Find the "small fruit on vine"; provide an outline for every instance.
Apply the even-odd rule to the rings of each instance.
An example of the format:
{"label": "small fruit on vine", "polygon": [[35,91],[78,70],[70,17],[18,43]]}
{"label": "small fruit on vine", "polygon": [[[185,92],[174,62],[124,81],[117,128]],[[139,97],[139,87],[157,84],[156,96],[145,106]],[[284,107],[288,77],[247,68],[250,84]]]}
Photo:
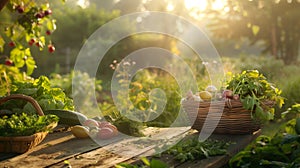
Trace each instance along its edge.
{"label": "small fruit on vine", "polygon": [[36,18],[40,19],[44,17],[44,14],[42,13],[38,13],[34,16],[36,16]]}
{"label": "small fruit on vine", "polygon": [[11,41],[10,43],[9,41],[8,45],[11,47],[15,47],[17,45],[15,43]]}
{"label": "small fruit on vine", "polygon": [[52,10],[50,9],[44,11],[44,15],[47,16],[52,14]]}
{"label": "small fruit on vine", "polygon": [[43,46],[42,42],[39,41],[34,44],[38,47],[42,47]]}
{"label": "small fruit on vine", "polygon": [[47,30],[46,33],[47,35],[51,35],[52,32],[49,30]]}
{"label": "small fruit on vine", "polygon": [[5,61],[5,65],[10,66],[13,64],[13,61],[9,59],[6,59]]}
{"label": "small fruit on vine", "polygon": [[48,46],[48,50],[51,54],[52,53],[55,51],[55,47],[51,44],[49,45]]}
{"label": "small fruit on vine", "polygon": [[29,40],[28,44],[31,46],[37,41],[33,38]]}
{"label": "small fruit on vine", "polygon": [[18,5],[16,9],[18,12],[19,13],[21,14],[24,13],[24,9],[25,10],[23,6],[19,5],[19,7]]}

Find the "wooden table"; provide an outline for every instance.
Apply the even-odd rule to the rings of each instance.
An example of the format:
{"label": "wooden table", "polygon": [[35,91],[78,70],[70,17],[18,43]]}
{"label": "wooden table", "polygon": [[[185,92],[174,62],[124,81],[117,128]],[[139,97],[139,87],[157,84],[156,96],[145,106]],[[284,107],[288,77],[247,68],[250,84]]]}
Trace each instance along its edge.
{"label": "wooden table", "polygon": [[[91,139],[77,139],[68,131],[57,132],[49,134],[43,142],[25,154],[18,155],[14,154],[0,153],[0,167],[11,168],[25,168],[46,167],[53,168],[70,167],[75,168],[80,167],[102,167],[104,168],[113,167],[117,164],[123,162],[134,162],[142,156],[149,156],[153,154],[155,148],[162,145],[167,142],[176,142],[184,137],[191,136],[197,136],[197,132],[189,128],[191,127],[178,127],[176,128],[147,128],[144,133],[149,137],[141,138],[126,138],[126,136],[119,135],[119,136],[109,140],[102,140],[100,145]],[[260,134],[260,130],[251,135],[213,135],[209,138],[219,139],[236,142],[230,146],[226,155],[213,157],[199,161],[193,161],[182,163],[176,161],[170,157],[162,157],[161,160],[167,162],[169,166],[186,168],[191,167],[202,167],[207,168],[211,167],[216,168],[226,164],[231,157],[246,146]]]}

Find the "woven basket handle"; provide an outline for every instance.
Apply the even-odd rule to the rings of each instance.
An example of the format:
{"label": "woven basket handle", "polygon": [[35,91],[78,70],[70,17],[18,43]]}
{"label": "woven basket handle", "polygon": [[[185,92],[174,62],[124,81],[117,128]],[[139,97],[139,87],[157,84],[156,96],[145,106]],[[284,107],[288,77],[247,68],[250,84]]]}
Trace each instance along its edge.
{"label": "woven basket handle", "polygon": [[36,100],[29,96],[21,94],[13,94],[8,96],[7,96],[0,99],[0,104],[1,104],[13,99],[22,99],[27,101],[31,103],[35,109],[38,115],[43,116],[44,116],[44,114],[40,106],[37,102]]}

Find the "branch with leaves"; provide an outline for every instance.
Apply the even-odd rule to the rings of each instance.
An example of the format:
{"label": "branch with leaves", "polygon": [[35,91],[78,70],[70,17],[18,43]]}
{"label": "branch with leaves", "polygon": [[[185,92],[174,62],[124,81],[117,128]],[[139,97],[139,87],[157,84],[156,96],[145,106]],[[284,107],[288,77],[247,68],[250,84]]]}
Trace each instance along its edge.
{"label": "branch with leaves", "polygon": [[52,18],[52,11],[48,2],[37,2],[29,0],[15,0],[9,1],[5,0],[1,1],[0,8],[0,12],[7,12],[11,13],[8,23],[1,24],[0,47],[0,51],[2,54],[5,50],[9,50],[5,52],[9,54],[10,66],[14,66],[18,68],[26,68],[27,75],[31,75],[36,67],[36,63],[31,53],[32,47],[36,47],[40,50],[47,48],[50,53],[54,52],[55,48],[51,40],[50,35],[55,31],[56,27],[56,20]]}

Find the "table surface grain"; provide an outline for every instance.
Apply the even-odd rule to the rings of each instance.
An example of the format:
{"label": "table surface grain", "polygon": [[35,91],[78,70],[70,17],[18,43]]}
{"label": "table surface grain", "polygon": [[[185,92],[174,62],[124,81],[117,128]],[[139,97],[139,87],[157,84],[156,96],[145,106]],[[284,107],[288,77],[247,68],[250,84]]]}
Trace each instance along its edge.
{"label": "table surface grain", "polygon": [[[140,157],[153,155],[156,151],[157,147],[164,145],[166,143],[175,143],[184,137],[197,136],[198,132],[187,127],[161,128],[155,128],[151,127],[144,130],[146,137],[131,137],[121,134],[112,139],[106,140],[80,139],[74,137],[69,130],[61,131],[48,134],[44,141],[26,153],[22,154],[0,153],[0,167],[11,168],[25,168],[46,167],[53,168],[70,167],[74,168],[91,167],[104,167],[102,168],[114,167],[116,164],[124,162],[133,163],[138,161]],[[230,158],[245,147],[258,136],[260,135],[260,130],[250,135],[213,135],[209,138],[215,139],[219,139],[234,142],[229,148],[227,154],[197,161],[192,161],[181,163],[177,162],[171,157],[166,157],[162,156],[160,159],[166,162],[171,167],[181,167],[183,168],[194,167],[215,168],[220,167],[227,163]]]}

